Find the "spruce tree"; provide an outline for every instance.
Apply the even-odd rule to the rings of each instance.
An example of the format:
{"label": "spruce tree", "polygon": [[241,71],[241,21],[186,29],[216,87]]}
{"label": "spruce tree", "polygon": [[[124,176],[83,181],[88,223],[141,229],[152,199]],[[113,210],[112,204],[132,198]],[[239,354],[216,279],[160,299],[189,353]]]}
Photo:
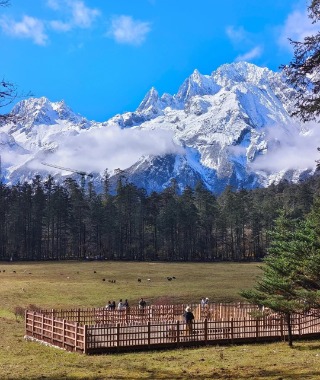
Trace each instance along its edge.
{"label": "spruce tree", "polygon": [[292,325],[291,320],[292,314],[304,311],[307,306],[302,302],[301,297],[303,290],[297,279],[297,275],[300,265],[303,260],[303,253],[300,249],[296,236],[296,232],[298,228],[298,222],[288,219],[283,211],[275,222],[275,227],[271,234],[272,240],[268,254],[264,260],[264,264],[261,268],[263,273],[261,278],[252,290],[242,291],[240,294],[250,302],[267,307],[274,311],[284,315],[288,330],[288,341],[290,346],[292,346],[293,337],[292,336]]}

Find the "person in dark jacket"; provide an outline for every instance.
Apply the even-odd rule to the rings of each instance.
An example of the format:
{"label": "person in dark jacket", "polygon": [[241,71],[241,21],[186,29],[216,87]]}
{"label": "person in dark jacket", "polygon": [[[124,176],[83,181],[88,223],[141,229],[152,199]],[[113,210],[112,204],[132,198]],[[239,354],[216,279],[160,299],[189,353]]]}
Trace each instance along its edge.
{"label": "person in dark jacket", "polygon": [[191,309],[189,305],[185,310],[184,316],[186,324],[186,333],[190,335],[191,333],[192,335],[193,327],[194,314],[193,314]]}

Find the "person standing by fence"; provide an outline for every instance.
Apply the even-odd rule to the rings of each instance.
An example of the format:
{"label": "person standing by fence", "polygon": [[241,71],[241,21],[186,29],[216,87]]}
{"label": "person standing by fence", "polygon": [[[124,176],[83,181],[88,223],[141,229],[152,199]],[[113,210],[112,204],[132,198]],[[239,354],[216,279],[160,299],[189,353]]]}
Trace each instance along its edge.
{"label": "person standing by fence", "polygon": [[122,299],[120,299],[117,307],[118,310],[124,310],[124,305]]}
{"label": "person standing by fence", "polygon": [[193,326],[194,314],[193,314],[190,306],[187,306],[185,310],[184,316],[186,324],[186,333],[189,335],[191,335],[193,330]]}
{"label": "person standing by fence", "polygon": [[138,306],[139,308],[140,313],[143,314],[144,314],[146,306],[146,301],[142,298],[140,298]]}

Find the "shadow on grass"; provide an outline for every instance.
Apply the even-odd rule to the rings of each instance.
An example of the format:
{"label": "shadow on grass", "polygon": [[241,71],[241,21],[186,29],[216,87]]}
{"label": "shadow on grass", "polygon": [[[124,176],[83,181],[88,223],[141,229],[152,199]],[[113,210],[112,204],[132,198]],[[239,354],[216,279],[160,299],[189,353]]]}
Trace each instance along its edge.
{"label": "shadow on grass", "polygon": [[299,343],[294,344],[292,348],[293,350],[302,351],[314,351],[319,350],[320,352],[320,344],[313,344],[310,342],[305,341],[304,343],[303,341],[303,345],[299,345]]}
{"label": "shadow on grass", "polygon": [[[211,373],[191,373],[187,371],[184,373],[178,374],[165,370],[141,372],[141,379],[152,380],[184,380],[195,379],[199,380],[218,379],[244,380],[253,379],[257,380],[261,379],[288,380],[315,379],[320,379],[320,371],[313,371],[310,369],[302,373],[295,372],[291,369],[285,370],[274,370],[264,369],[257,370],[249,369],[247,372],[244,367],[241,371],[237,369],[232,370],[225,368],[212,369]],[[10,377],[7,380],[76,380],[82,379],[91,380],[129,380],[138,379],[136,375],[133,379],[127,376],[129,375],[108,376],[102,375],[93,375],[91,376],[82,377],[68,376],[55,376],[23,377],[16,378]],[[3,378],[2,380],[6,380],[7,379]]]}

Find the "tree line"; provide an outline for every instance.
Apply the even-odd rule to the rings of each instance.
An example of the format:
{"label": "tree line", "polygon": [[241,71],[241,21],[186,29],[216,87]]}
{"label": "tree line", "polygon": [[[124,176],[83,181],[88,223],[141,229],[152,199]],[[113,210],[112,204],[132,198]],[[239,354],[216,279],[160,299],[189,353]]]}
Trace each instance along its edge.
{"label": "tree line", "polygon": [[122,176],[118,180],[116,193],[110,194],[108,174],[104,179],[104,191],[98,194],[90,181],[85,190],[73,178],[67,178],[62,184],[58,183],[50,176],[44,179],[37,175],[30,183],[20,183],[10,186],[0,182],[0,260],[63,260],[70,259],[85,260],[92,259],[158,261],[237,261],[260,260],[265,256],[270,238],[268,234],[279,214],[279,210],[284,209],[291,218],[303,218],[311,209],[314,197],[319,193],[320,182],[317,176],[301,184],[290,184],[286,181],[263,189],[233,191],[229,186],[220,196],[214,195],[200,183],[193,189],[187,187],[180,193],[176,181],[172,179],[171,185],[160,193],[147,194],[145,190],[137,187]]}

